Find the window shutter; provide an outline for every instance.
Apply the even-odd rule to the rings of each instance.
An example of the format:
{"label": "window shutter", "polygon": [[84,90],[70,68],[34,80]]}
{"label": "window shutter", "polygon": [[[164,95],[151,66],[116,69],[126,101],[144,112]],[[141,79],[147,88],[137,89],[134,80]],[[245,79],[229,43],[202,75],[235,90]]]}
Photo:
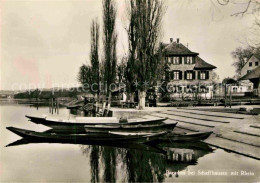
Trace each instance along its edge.
{"label": "window shutter", "polygon": [[187,77],[187,71],[185,71],[184,74],[184,78],[186,81]]}
{"label": "window shutter", "polygon": [[206,79],[209,79],[209,71],[206,71]]}
{"label": "window shutter", "polygon": [[182,64],[182,58],[184,57],[179,57],[179,64]]}
{"label": "window shutter", "polygon": [[192,79],[195,80],[195,71],[193,71],[192,74]]}
{"label": "window shutter", "polygon": [[187,57],[185,55],[184,60],[184,64],[187,64]]}
{"label": "window shutter", "polygon": [[195,57],[192,57],[192,64],[195,64]]}
{"label": "window shutter", "polygon": [[179,71],[179,80],[182,80],[182,71]]}
{"label": "window shutter", "polygon": [[201,75],[201,71],[198,71],[198,78],[200,81],[201,77],[200,79]]}
{"label": "window shutter", "polygon": [[169,72],[167,71],[165,71],[165,79],[166,81],[169,80]]}

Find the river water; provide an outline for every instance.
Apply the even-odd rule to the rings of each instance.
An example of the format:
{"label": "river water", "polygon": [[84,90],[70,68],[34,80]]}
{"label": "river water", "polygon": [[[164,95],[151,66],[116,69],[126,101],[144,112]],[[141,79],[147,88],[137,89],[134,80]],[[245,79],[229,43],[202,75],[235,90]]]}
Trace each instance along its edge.
{"label": "river water", "polygon": [[[42,125],[38,125],[30,122],[25,118],[25,114],[36,115],[48,114],[48,107],[36,107],[29,105],[10,102],[1,102],[0,107],[0,146],[1,151],[0,158],[0,182],[33,182],[37,181],[52,182],[135,182],[149,182],[153,181],[168,182],[255,182],[260,181],[260,161],[211,147],[203,143],[174,143],[162,144],[155,147],[140,145],[125,147],[119,147],[110,146],[81,144],[41,143],[35,143],[19,141],[20,137],[7,130],[6,127],[10,126],[38,131],[44,131],[50,129]],[[73,117],[69,110],[62,108],[59,111],[59,116],[69,117]],[[12,143],[9,147],[5,146]]]}

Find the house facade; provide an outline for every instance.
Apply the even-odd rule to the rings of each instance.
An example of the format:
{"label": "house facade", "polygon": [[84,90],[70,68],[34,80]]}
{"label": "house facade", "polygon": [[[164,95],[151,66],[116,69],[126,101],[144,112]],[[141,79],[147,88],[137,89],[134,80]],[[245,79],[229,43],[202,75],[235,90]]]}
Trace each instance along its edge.
{"label": "house facade", "polygon": [[260,66],[260,55],[258,54],[253,54],[255,55],[251,56],[250,60],[249,58],[248,60],[245,64],[241,70],[241,77],[242,77],[249,73],[253,70],[259,66]]}
{"label": "house facade", "polygon": [[260,56],[259,54],[255,54],[246,62],[241,71],[241,75],[240,82],[243,81],[249,81],[251,82],[253,87],[253,91],[252,92],[254,96],[260,96]]}
{"label": "house facade", "polygon": [[199,53],[194,52],[190,51],[187,47],[182,44],[178,38],[175,42],[171,37],[169,44],[163,44],[163,62],[165,62],[167,68],[165,72],[165,80],[168,84],[167,88],[170,93],[172,98],[176,98],[180,97],[184,98],[199,97],[206,98],[208,99],[213,97],[213,80],[215,76],[213,71],[216,67],[208,63],[199,57]]}
{"label": "house facade", "polygon": [[248,87],[247,92],[252,92],[252,94],[256,96],[260,96],[259,80],[260,76],[259,72],[260,70],[260,54],[255,54],[250,57],[241,70],[241,74],[240,83],[243,87],[244,85],[241,83],[247,83]]}

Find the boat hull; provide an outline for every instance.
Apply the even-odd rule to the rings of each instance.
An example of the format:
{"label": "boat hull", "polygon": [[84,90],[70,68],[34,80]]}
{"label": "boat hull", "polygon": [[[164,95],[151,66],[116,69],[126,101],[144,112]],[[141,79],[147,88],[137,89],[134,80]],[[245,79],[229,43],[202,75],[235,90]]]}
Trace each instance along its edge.
{"label": "boat hull", "polygon": [[209,131],[211,132],[201,132],[186,134],[178,134],[170,133],[164,136],[159,138],[158,141],[162,141],[171,142],[176,141],[174,142],[179,141],[190,141],[188,142],[201,141],[207,139],[213,132]]}
{"label": "boat hull", "polygon": [[32,139],[37,141],[40,140],[53,140],[53,141],[57,140],[67,142],[69,141],[74,142],[79,142],[77,143],[84,142],[107,143],[146,143],[152,141],[153,141],[166,134],[166,132],[162,132],[150,135],[145,135],[139,136],[141,135],[132,136],[128,136],[109,134],[97,134],[93,133],[85,134],[65,134],[49,133],[32,131],[24,129],[17,128],[11,127],[7,127],[7,129],[16,134],[26,139]]}
{"label": "boat hull", "polygon": [[[162,118],[153,120],[139,121],[126,123],[122,123],[116,122],[118,123],[106,122],[102,122],[102,118],[98,117],[94,118],[96,119],[94,120],[98,122],[76,122],[77,121],[73,122],[68,120],[59,120],[61,121],[56,120],[46,119],[46,117],[40,117],[28,116],[26,115],[27,119],[28,117],[30,121],[37,124],[41,124],[49,127],[55,129],[69,130],[74,131],[78,133],[81,132],[85,132],[84,126],[87,125],[119,125],[117,124],[124,125],[145,125],[150,126],[148,125],[162,124],[166,119],[167,118]],[[100,121],[97,120],[100,119]]]}
{"label": "boat hull", "polygon": [[85,125],[85,128],[86,132],[91,133],[99,133],[118,132],[124,132],[143,133],[157,133],[162,131],[166,131],[170,132],[174,129],[177,124],[178,123],[174,123],[168,124],[162,123],[164,124],[156,125],[145,126],[141,125],[131,125],[133,126],[127,125],[128,126],[122,125],[115,125],[111,126],[105,125]]}

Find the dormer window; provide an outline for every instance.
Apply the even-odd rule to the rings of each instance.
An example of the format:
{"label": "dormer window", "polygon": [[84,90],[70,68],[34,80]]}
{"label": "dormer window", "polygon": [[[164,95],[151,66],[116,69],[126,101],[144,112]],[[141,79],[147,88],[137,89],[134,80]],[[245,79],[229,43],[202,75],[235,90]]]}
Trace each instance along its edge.
{"label": "dormer window", "polygon": [[255,61],[255,66],[258,66],[259,65],[258,60],[256,63]]}
{"label": "dormer window", "polygon": [[252,62],[249,62],[249,67],[251,67],[252,66]]}

